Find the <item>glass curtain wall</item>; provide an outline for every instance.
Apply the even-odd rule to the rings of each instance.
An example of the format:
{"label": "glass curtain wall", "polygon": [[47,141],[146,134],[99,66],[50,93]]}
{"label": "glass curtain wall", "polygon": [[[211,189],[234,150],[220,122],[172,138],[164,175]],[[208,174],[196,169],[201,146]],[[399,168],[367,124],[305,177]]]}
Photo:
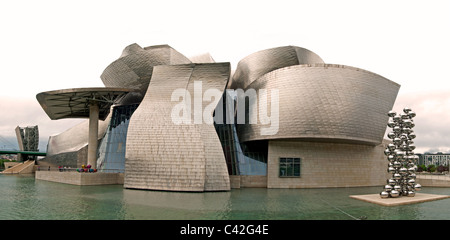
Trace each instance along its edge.
{"label": "glass curtain wall", "polygon": [[112,117],[106,133],[99,146],[98,153],[97,165],[97,169],[101,172],[124,172],[125,166],[125,154],[127,133],[129,121],[131,116],[138,106],[140,104],[130,104],[132,105],[115,106],[113,109]]}
{"label": "glass curtain wall", "polygon": [[225,91],[216,109],[222,107],[223,117],[222,121],[218,123],[216,118],[215,125],[216,131],[222,144],[222,146],[230,175],[267,175],[267,144],[259,145],[250,149],[247,145],[239,142],[239,140],[236,128],[236,119],[234,110],[236,105],[236,96],[231,92]]}

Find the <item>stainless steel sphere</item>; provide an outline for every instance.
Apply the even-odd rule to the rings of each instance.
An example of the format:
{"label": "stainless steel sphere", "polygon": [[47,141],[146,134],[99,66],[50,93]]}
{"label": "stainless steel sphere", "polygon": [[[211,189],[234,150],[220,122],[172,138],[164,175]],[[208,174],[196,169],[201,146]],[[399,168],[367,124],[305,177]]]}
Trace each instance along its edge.
{"label": "stainless steel sphere", "polygon": [[412,121],[409,119],[404,119],[403,122],[403,126],[407,128],[410,128],[411,126]]}
{"label": "stainless steel sphere", "polygon": [[398,168],[401,167],[401,163],[397,161],[396,160],[393,164],[394,168]]}
{"label": "stainless steel sphere", "polygon": [[389,121],[387,125],[388,127],[392,128],[396,126],[397,124],[397,123],[393,121]]}
{"label": "stainless steel sphere", "polygon": [[389,198],[389,193],[385,191],[383,191],[380,193],[380,197],[383,198]]}
{"label": "stainless steel sphere", "polygon": [[409,150],[409,146],[405,143],[404,143],[400,145],[400,149],[403,151],[408,151]]}
{"label": "stainless steel sphere", "polygon": [[411,173],[409,176],[410,179],[416,179],[416,174],[415,173]]}
{"label": "stainless steel sphere", "polygon": [[403,112],[408,114],[411,110],[411,108],[407,107],[406,106],[403,110]]}
{"label": "stainless steel sphere", "polygon": [[397,135],[393,132],[389,132],[387,135],[389,139],[394,139],[396,136]]}
{"label": "stainless steel sphere", "polygon": [[396,133],[400,133],[402,129],[400,126],[395,126],[393,129],[394,132]]}
{"label": "stainless steel sphere", "polygon": [[398,196],[400,195],[399,191],[395,190],[393,190],[390,192],[390,196],[394,198],[400,197]]}
{"label": "stainless steel sphere", "polygon": [[384,151],[384,154],[387,156],[391,154],[391,152],[387,147]]}
{"label": "stainless steel sphere", "polygon": [[408,138],[408,134],[404,133],[403,132],[400,136],[400,138],[402,141],[406,141],[410,138]]}
{"label": "stainless steel sphere", "polygon": [[387,181],[389,185],[393,187],[394,186],[397,184],[397,181],[391,178],[392,179],[390,179]]}
{"label": "stainless steel sphere", "polygon": [[408,197],[414,197],[415,196],[415,192],[411,190],[412,191],[408,191],[407,194]]}
{"label": "stainless steel sphere", "polygon": [[406,152],[405,151],[397,150],[396,149],[395,153],[397,156],[401,156],[402,157],[406,155]]}
{"label": "stainless steel sphere", "polygon": [[416,184],[415,183],[414,188],[416,191],[420,191],[422,186],[420,184]]}
{"label": "stainless steel sphere", "polygon": [[396,173],[395,174],[394,172],[393,177],[395,180],[400,180],[402,177],[400,174]]}
{"label": "stainless steel sphere", "polygon": [[388,169],[388,173],[395,173],[396,171],[397,170],[393,167],[389,167]]}
{"label": "stainless steel sphere", "polygon": [[402,167],[399,169],[399,173],[402,174],[406,174],[408,170],[407,168]]}
{"label": "stainless steel sphere", "polygon": [[408,114],[410,118],[414,118],[416,115],[416,113],[412,111],[411,110]]}
{"label": "stainless steel sphere", "polygon": [[415,185],[415,179],[412,179],[408,180],[408,185],[413,186]]}
{"label": "stainless steel sphere", "polygon": [[412,167],[408,168],[408,173],[412,174],[413,172],[414,174],[416,170],[415,167]]}
{"label": "stainless steel sphere", "polygon": [[392,118],[394,122],[400,122],[401,121],[401,117],[398,115],[394,116]]}
{"label": "stainless steel sphere", "polygon": [[384,191],[389,192],[394,188],[390,185],[385,185],[384,187]]}
{"label": "stainless steel sphere", "polygon": [[395,160],[395,156],[391,154],[387,156],[389,157],[387,158],[389,162],[390,161],[391,162]]}
{"label": "stainless steel sphere", "polygon": [[415,145],[411,144],[412,145],[408,145],[409,147],[410,152],[411,151],[415,149],[417,147]]}
{"label": "stainless steel sphere", "polygon": [[390,151],[394,151],[396,148],[396,146],[394,144],[390,143],[389,143],[387,147]]}
{"label": "stainless steel sphere", "polygon": [[394,111],[389,111],[387,115],[390,117],[392,117],[396,116],[396,112]]}
{"label": "stainless steel sphere", "polygon": [[413,132],[412,132],[408,135],[409,139],[415,139],[416,138],[416,134]]}
{"label": "stainless steel sphere", "polygon": [[402,188],[400,185],[395,185],[392,190],[395,190],[400,192]]}
{"label": "stainless steel sphere", "polygon": [[408,134],[412,131],[411,128],[407,127],[403,127],[402,130],[402,132]]}
{"label": "stainless steel sphere", "polygon": [[400,116],[402,120],[404,120],[409,119],[409,115],[405,113],[400,113]]}

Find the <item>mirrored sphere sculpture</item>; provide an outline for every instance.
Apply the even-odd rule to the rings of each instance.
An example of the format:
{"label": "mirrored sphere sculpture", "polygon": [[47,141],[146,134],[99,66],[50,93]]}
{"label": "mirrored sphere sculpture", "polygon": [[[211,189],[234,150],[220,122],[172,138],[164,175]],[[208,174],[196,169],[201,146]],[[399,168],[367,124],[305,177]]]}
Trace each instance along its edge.
{"label": "mirrored sphere sculpture", "polygon": [[383,191],[380,193],[380,197],[383,198],[388,198],[390,194],[388,192],[384,191]]}
{"label": "mirrored sphere sculpture", "polygon": [[412,129],[415,125],[413,119],[417,114],[410,109],[412,108],[405,107],[402,113],[397,113],[394,111],[389,111],[387,115],[390,117],[387,126],[393,130],[386,135],[392,142],[388,144],[384,152],[389,162],[388,168],[388,172],[392,174],[391,178],[387,180],[388,185],[385,185],[383,191],[379,193],[381,198],[396,198],[402,196],[414,197],[416,191],[421,191],[421,185],[416,182],[416,176],[415,172],[417,168],[418,156],[414,154],[413,150],[416,148],[412,140],[417,137]]}

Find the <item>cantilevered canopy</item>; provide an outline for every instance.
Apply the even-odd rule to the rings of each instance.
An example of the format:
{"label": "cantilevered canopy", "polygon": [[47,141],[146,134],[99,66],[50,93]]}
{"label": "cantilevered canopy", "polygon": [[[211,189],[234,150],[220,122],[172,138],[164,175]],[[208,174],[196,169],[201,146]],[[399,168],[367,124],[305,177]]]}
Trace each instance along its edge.
{"label": "cantilevered canopy", "polygon": [[89,118],[89,104],[95,102],[99,107],[99,119],[104,120],[109,113],[111,105],[115,103],[129,93],[136,91],[135,89],[119,88],[113,88],[97,87],[95,88],[74,88],[43,92],[36,95],[37,100],[50,118],[50,119],[54,120],[66,118]]}

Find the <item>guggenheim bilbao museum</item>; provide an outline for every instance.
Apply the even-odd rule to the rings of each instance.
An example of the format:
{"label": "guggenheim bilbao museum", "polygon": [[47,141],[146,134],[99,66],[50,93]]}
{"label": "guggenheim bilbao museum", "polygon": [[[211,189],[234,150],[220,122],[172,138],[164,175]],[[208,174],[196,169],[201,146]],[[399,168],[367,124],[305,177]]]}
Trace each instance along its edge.
{"label": "guggenheim bilbao museum", "polygon": [[65,89],[39,93],[36,98],[50,119],[83,118],[88,120],[49,138],[46,158],[41,160],[51,165],[78,168],[83,165],[91,165],[100,172],[122,173],[124,188],[136,189],[198,192],[209,191],[226,191],[238,187],[305,188],[369,186],[384,185],[388,176],[384,151],[386,143],[383,139],[389,118],[387,114],[393,107],[400,85],[372,72],[353,67],[326,63],[312,51],[296,46],[277,47],[256,52],[242,59],[233,72],[228,62],[217,62],[208,54],[188,58],[168,45],[143,47],[133,43],[124,49],[120,57],[106,67],[100,77],[106,87]]}

